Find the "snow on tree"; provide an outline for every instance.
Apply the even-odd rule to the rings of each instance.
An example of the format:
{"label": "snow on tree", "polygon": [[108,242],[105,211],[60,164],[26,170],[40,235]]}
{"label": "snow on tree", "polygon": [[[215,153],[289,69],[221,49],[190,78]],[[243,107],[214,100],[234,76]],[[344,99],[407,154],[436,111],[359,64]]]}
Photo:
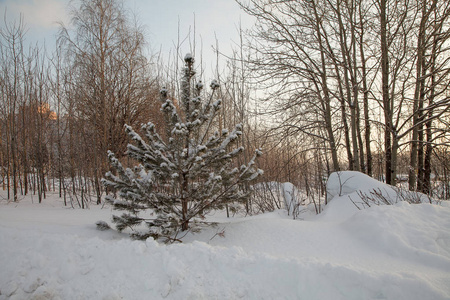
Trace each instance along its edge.
{"label": "snow on tree", "polygon": [[261,151],[256,149],[254,157],[246,164],[236,168],[235,160],[245,149],[237,144],[242,134],[242,125],[238,124],[233,130],[214,131],[214,119],[221,106],[221,100],[214,101],[214,92],[220,87],[215,79],[210,86],[212,91],[207,100],[201,99],[202,82],[193,83],[195,72],[193,68],[194,58],[187,53],[181,84],[180,112],[168,96],[168,92],[164,87],[161,91],[162,110],[165,116],[167,130],[164,138],[158,134],[154,124],[150,123],[141,126],[146,135],[142,137],[128,125],[124,128],[134,143],[128,145],[127,155],[140,163],[133,168],[124,168],[112,151],[108,153],[110,163],[115,172],[107,172],[102,182],[107,188],[114,191],[114,195],[107,195],[106,200],[117,210],[125,211],[120,216],[114,215],[112,220],[118,230],[132,229],[132,237],[139,239],[151,237],[168,241],[176,240],[180,232],[188,230],[198,231],[204,222],[203,215],[214,209],[222,209],[227,205],[246,201],[250,195],[249,189],[244,189],[244,183],[254,180],[264,172],[254,166],[256,158],[261,155]]}

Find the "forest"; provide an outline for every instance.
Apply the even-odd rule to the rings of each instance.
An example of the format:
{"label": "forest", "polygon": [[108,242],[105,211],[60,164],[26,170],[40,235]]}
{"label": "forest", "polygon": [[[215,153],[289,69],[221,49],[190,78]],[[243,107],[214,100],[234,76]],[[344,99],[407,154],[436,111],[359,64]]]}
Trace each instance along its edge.
{"label": "forest", "polygon": [[[239,32],[240,38],[232,53],[215,53],[227,62],[215,71],[215,78],[199,78],[206,83],[216,79],[220,84],[214,97],[222,100],[222,108],[212,127],[219,131],[242,124],[244,150],[242,160],[249,161],[255,149],[263,149],[257,166],[265,172],[257,179],[263,188],[258,189],[259,197],[246,204],[247,212],[254,213],[274,210],[282,205],[272,197],[273,182],[290,182],[319,207],[326,203],[325,183],[331,172],[348,170],[359,171],[388,184],[401,186],[441,199],[450,199],[450,2],[434,0],[236,0],[241,9],[255,19],[254,27]],[[130,141],[124,125],[137,129],[151,120],[162,136],[166,125],[161,109],[160,91],[164,86],[176,106],[181,105],[180,66],[186,53],[175,53],[171,63],[160,59],[157,53],[147,55],[147,42],[141,26],[128,14],[121,0],[80,0],[70,11],[70,25],[60,23],[55,49],[46,49],[42,44],[30,45],[26,43],[26,20],[5,21],[0,32],[0,179],[9,201],[18,201],[22,195],[35,194],[41,203],[49,191],[57,192],[67,205],[83,208],[102,203],[107,191],[101,180],[110,169],[107,152],[111,151],[125,165],[134,165],[125,152]]]}

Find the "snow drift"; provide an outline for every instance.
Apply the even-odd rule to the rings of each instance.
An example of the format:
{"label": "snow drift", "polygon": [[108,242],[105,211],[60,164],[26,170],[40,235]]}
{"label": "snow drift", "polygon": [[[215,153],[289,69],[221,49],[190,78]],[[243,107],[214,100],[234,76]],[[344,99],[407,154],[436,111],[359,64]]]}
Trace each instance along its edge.
{"label": "snow drift", "polygon": [[416,192],[412,192],[380,182],[362,173],[354,171],[343,171],[332,173],[327,182],[327,194],[328,204],[323,215],[330,219],[339,220],[345,220],[357,211],[373,206],[389,204],[396,204],[405,201],[409,203],[429,203],[433,202],[428,196]]}

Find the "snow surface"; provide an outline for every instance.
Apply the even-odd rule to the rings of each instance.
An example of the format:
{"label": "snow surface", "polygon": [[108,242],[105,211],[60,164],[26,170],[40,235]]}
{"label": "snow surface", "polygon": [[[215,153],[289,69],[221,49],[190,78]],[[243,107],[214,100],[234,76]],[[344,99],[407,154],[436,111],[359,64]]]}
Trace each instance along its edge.
{"label": "snow surface", "polygon": [[92,205],[89,210],[65,208],[61,199],[51,196],[40,205],[27,196],[18,203],[9,203],[0,199],[0,299],[422,299],[450,299],[450,205],[444,202],[439,205],[398,203],[390,206],[375,206],[359,211],[347,197],[355,197],[355,191],[372,187],[390,188],[358,173],[346,175],[352,179],[348,189],[342,190],[333,177],[328,181],[330,201],[322,214],[302,220],[292,220],[284,209],[258,216],[226,218],[222,211],[207,217],[220,223],[216,228],[207,228],[198,234],[187,234],[182,244],[163,245],[150,239],[146,241],[131,241],[127,235],[111,231],[97,231],[94,223],[99,220],[110,220],[112,213],[110,209]]}

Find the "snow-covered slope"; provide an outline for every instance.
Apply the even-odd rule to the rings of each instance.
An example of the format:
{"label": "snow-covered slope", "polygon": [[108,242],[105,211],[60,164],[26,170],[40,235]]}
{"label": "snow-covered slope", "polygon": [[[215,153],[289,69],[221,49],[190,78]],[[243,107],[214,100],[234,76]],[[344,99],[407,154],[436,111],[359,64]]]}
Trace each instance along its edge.
{"label": "snow-covered slope", "polygon": [[364,210],[348,207],[351,212],[344,213],[337,197],[333,199],[323,214],[308,220],[292,220],[283,210],[253,217],[227,219],[220,211],[208,218],[219,222],[219,227],[206,229],[199,234],[187,234],[183,244],[163,245],[150,239],[146,241],[132,241],[127,236],[111,231],[97,232],[94,223],[98,220],[109,220],[112,211],[96,206],[86,211],[63,208],[62,201],[52,196],[42,204],[32,204],[28,197],[17,204],[0,202],[0,299],[450,299],[450,208],[446,202],[440,205],[423,204],[413,205],[404,202],[389,206],[377,206]]}

